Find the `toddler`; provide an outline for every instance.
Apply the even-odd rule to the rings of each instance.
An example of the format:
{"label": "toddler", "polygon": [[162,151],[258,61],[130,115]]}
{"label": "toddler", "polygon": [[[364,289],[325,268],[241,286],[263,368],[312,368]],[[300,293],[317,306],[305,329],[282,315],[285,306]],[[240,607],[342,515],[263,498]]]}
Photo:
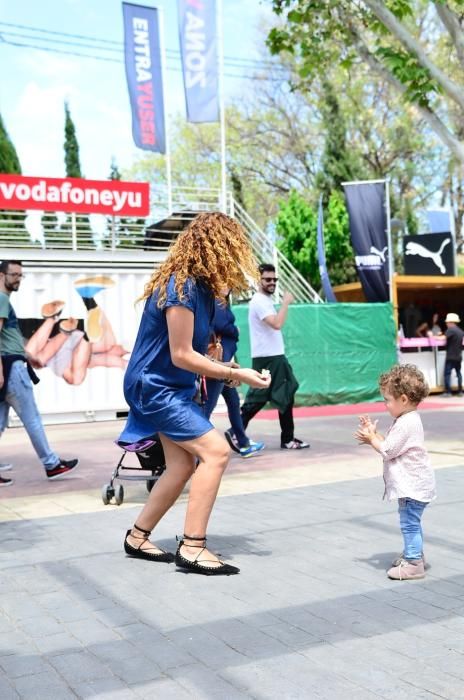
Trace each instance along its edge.
{"label": "toddler", "polygon": [[378,420],[374,422],[367,416],[361,416],[359,426],[355,436],[360,443],[369,444],[382,455],[384,464],[383,471],[385,486],[384,498],[389,500],[398,499],[400,524],[404,542],[403,554],[393,562],[387,573],[390,579],[400,580],[425,578],[421,519],[426,506],[436,497],[434,475],[424,443],[424,433],[421,419],[417,411],[417,406],[428,394],[428,387],[422,373],[415,365],[395,365],[391,370],[381,375],[379,385],[388,411],[394,420],[385,437],[381,436],[376,429]]}

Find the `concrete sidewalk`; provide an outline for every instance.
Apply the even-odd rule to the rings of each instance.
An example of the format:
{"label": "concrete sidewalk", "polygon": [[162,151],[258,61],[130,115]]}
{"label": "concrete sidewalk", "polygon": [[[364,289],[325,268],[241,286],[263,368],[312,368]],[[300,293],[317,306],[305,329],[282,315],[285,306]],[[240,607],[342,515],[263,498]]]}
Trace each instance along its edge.
{"label": "concrete sidewalk", "polygon": [[[431,566],[425,581],[396,583],[386,579],[385,568],[402,547],[395,504],[382,503],[381,460],[371,451],[354,443],[355,416],[347,415],[297,418],[297,435],[311,441],[311,451],[280,452],[275,420],[263,419],[251,423],[253,437],[268,443],[261,456],[247,460],[232,458],[210,526],[210,546],[241,568],[240,576],[215,579],[176,572],[175,566],[128,559],[122,553],[122,539],[147,495],[144,482],[129,483],[123,507],[103,506],[100,493],[120,452],[110,444],[121,426],[112,423],[48,428],[50,440],[64,456],[80,453],[82,464],[75,477],[47,484],[19,428],[2,437],[2,455],[15,461],[15,486],[0,492],[1,543],[0,566],[0,697],[57,700],[63,698],[225,698],[321,698],[341,700],[348,698],[464,698],[464,535],[462,525],[464,483],[463,406],[456,400],[422,412],[438,480],[439,498],[424,515],[427,558]],[[175,533],[181,534],[185,505],[180,500],[157,528],[157,542],[173,551]],[[387,426],[390,419],[381,415],[381,424]]]}

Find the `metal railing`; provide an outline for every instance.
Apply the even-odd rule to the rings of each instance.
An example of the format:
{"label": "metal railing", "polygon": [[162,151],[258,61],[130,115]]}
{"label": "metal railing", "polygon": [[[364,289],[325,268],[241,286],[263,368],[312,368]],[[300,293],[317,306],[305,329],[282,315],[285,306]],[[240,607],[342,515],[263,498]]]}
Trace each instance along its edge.
{"label": "metal railing", "polygon": [[248,214],[236,201],[232,199],[232,209],[229,213],[235,217],[248,233],[254,253],[260,262],[266,262],[274,264],[279,280],[276,291],[276,297],[280,301],[284,291],[290,291],[298,302],[323,303],[321,298],[308,282],[275,245],[272,239],[262,231]]}
{"label": "metal railing", "polygon": [[[187,220],[192,218],[200,211],[221,210],[221,191],[217,188],[174,187],[171,194],[172,210],[168,213],[166,189],[162,187],[151,187],[151,214],[145,219],[123,218],[98,215],[57,214],[37,212],[0,211],[0,248],[59,250],[137,251],[142,250],[165,252]],[[271,262],[275,265],[279,279],[276,296],[281,301],[283,290],[290,291],[298,302],[319,303],[323,300],[276,246],[272,237],[261,230],[245,210],[227,193],[226,212],[237,219],[248,233],[254,253],[260,262]]]}

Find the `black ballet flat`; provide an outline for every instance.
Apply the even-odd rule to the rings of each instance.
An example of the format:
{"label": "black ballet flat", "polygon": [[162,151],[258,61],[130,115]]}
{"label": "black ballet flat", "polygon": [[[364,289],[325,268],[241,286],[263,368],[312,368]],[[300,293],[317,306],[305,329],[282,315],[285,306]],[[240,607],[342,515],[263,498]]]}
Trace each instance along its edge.
{"label": "black ballet flat", "polygon": [[140,539],[140,543],[139,547],[134,547],[128,543],[127,538],[129,535],[136,536],[132,534],[132,529],[128,529],[124,542],[124,549],[127,555],[131,557],[157,562],[172,563],[175,559],[173,554],[168,552],[154,553],[146,551],[140,548],[144,542],[148,540],[151,532],[142,529],[134,524],[133,528],[139,532],[141,532],[143,536],[136,539]]}
{"label": "black ballet flat", "polygon": [[[194,573],[209,576],[234,575],[239,573],[240,569],[232,565],[220,562],[221,565],[213,567],[204,565],[203,561],[199,562],[198,559],[202,551],[206,549],[206,537],[192,537],[184,534],[182,539],[179,542],[175,557],[176,566],[180,569]],[[200,549],[196,559],[192,561],[187,559],[180,553],[180,549],[184,544],[187,546]],[[200,541],[204,543],[200,545],[190,544],[190,541]],[[187,545],[184,540],[190,540]],[[215,560],[208,560],[210,561],[217,561]]]}

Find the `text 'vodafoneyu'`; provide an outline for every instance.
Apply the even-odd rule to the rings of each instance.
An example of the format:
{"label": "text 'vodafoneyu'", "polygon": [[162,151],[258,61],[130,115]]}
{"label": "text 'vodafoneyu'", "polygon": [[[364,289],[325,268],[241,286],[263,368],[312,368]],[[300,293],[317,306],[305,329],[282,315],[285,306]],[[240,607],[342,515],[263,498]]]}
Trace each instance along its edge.
{"label": "text 'vodafoneyu'", "polygon": [[116,216],[148,216],[150,207],[149,196],[149,184],[118,181],[100,181],[75,178],[56,178],[34,177],[0,174],[0,209],[19,210],[38,209],[36,210],[84,213],[98,213]]}

